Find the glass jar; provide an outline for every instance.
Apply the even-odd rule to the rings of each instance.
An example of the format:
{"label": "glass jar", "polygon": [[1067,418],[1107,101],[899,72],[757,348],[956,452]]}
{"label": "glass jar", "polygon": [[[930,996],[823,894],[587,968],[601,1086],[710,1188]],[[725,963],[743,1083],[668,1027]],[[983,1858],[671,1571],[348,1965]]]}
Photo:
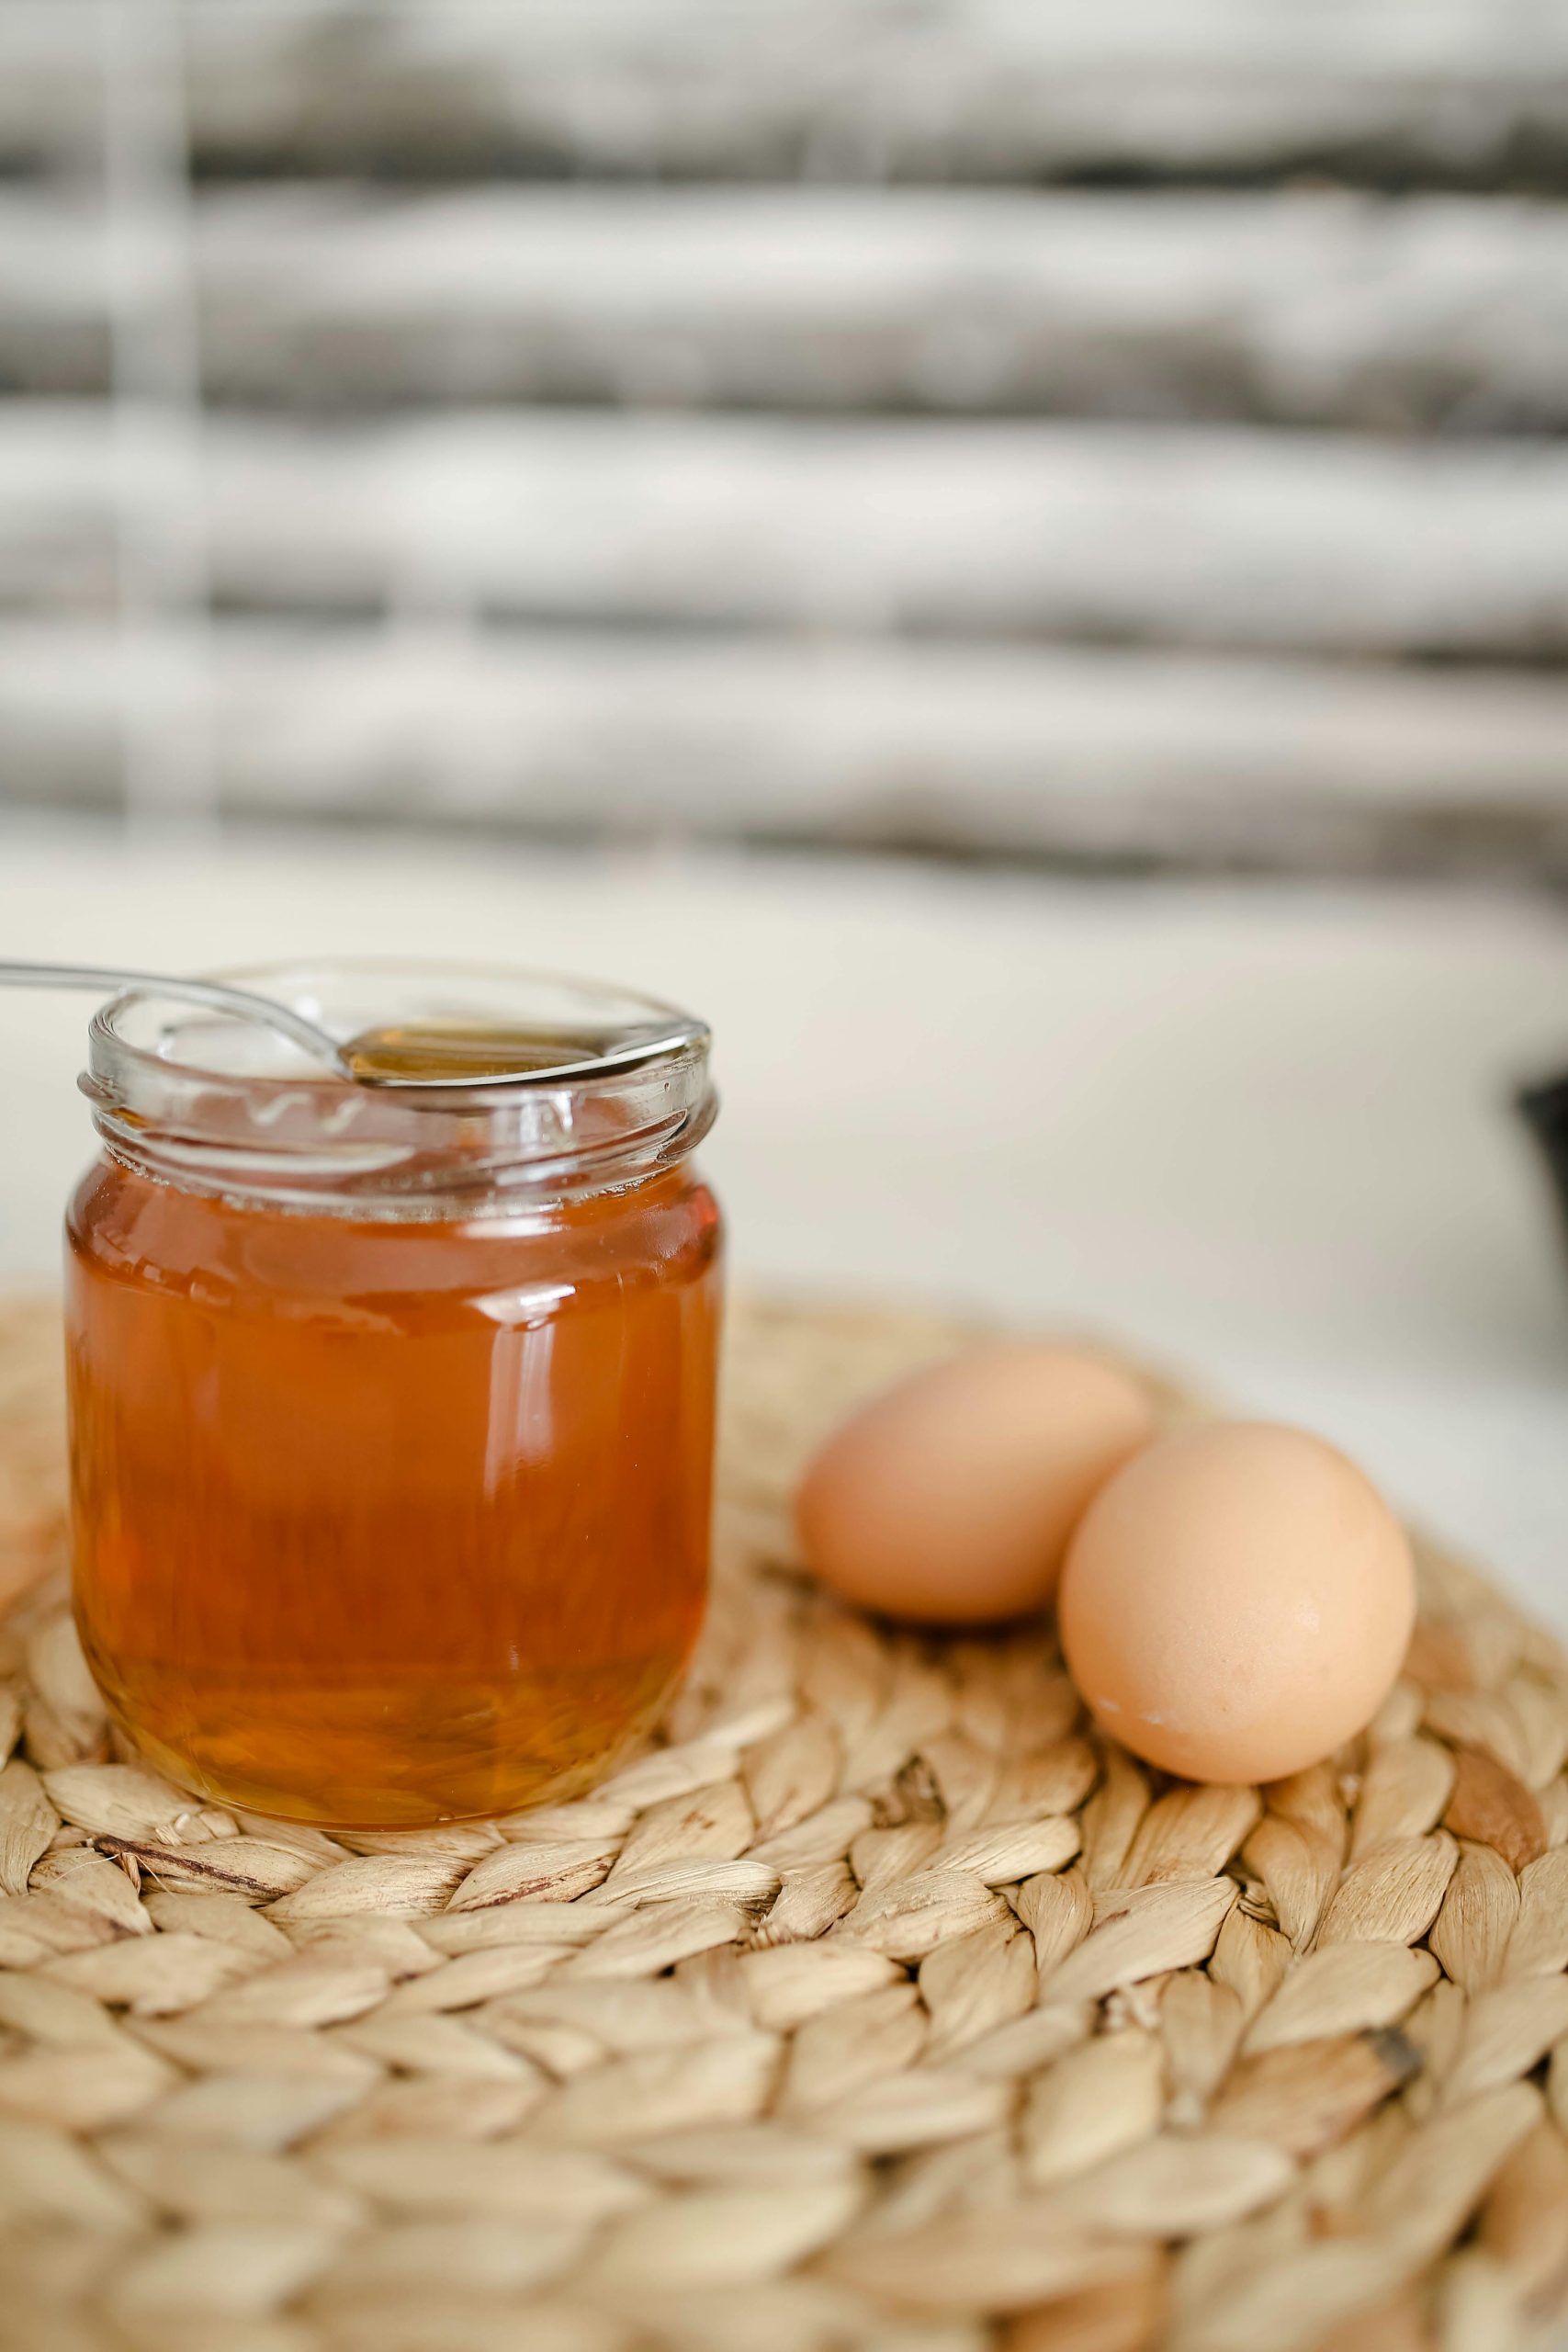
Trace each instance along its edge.
{"label": "glass jar", "polygon": [[[116,1719],[154,1765],[201,1795],[321,1826],[400,1828],[499,1814],[589,1786],[656,1718],[698,1634],[706,1587],[720,1251],[719,1213],[688,1159],[713,1119],[705,1029],[651,999],[546,977],[367,965],[226,975],[289,1004],[343,1041],[375,1030],[381,1069],[447,1076],[441,1088],[378,1088],[339,1079],[264,1029],[143,996],[120,997],[92,1022],[86,1091],[104,1148],[67,1213],[67,1290],[75,1607],[87,1657]],[[540,1066],[498,1083],[520,1055]]]}

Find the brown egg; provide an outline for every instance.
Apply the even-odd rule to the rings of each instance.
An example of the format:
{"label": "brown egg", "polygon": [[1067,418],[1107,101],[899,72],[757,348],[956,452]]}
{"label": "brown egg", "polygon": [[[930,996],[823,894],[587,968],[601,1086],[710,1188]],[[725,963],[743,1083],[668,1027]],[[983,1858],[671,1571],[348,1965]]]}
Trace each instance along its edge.
{"label": "brown egg", "polygon": [[1240,1783],[1277,1779],[1318,1761],[1370,1722],[1399,1672],[1415,1620],[1415,1583],[1410,1544],[1397,1520],[1362,1473],[1325,1442],[1298,1430],[1261,1423],[1216,1423],[1165,1436],[1121,1469],[1090,1505],[1069,1547],[1057,1607],[1067,1668],[1100,1726],[1154,1765],[1192,1779]]}
{"label": "brown egg", "polygon": [[879,1396],[840,1429],[811,1463],[797,1494],[797,1524],[807,1560],[821,1577],[854,1602],[901,1618],[955,1624],[1004,1619],[1042,1605],[1055,1586],[1071,1529],[1098,1487],[1154,1430],[1152,1400],[1134,1380],[1085,1351],[1018,1342],[988,1345],[924,1369]]}

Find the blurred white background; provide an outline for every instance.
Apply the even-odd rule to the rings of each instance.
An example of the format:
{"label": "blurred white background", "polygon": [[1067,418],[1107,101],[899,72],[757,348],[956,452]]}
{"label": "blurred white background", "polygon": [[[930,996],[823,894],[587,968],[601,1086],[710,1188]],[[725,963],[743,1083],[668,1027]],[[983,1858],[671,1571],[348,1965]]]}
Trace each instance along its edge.
{"label": "blurred white background", "polygon": [[[1511,1091],[1568,1058],[1568,11],[1502,0],[7,0],[0,28],[0,954],[185,965],[361,948],[556,963],[662,988],[715,1019],[727,1107],[712,1149],[743,1280],[924,1295],[1113,1330],[1258,1408],[1311,1419],[1568,1626],[1568,1266]],[[85,1148],[78,1000],[0,997],[6,1087],[0,1276],[49,1278],[61,1196]]]}

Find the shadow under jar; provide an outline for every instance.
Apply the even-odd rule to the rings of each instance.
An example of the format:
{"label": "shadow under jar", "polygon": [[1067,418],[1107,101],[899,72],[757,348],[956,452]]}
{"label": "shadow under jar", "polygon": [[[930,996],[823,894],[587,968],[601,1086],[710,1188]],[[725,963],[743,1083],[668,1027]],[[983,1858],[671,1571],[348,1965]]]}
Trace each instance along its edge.
{"label": "shadow under jar", "polygon": [[649,999],[539,976],[345,966],[231,975],[356,1044],[366,1075],[443,1077],[442,1089],[385,1090],[336,1078],[264,1030],[142,996],[120,997],[92,1022],[86,1091],[104,1148],[67,1212],[67,1291],[75,1608],[86,1655],[115,1717],[152,1764],[202,1795],[323,1826],[409,1827],[499,1814],[588,1787],[657,1718],[700,1629],[707,1577],[720,1250],[719,1213],[687,1159],[713,1120],[705,1030]]}

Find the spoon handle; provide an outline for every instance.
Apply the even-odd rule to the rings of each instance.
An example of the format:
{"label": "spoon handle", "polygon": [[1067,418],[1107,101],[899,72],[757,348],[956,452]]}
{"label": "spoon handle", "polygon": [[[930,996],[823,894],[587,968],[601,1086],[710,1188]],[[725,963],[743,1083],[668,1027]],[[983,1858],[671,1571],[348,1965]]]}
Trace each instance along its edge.
{"label": "spoon handle", "polygon": [[271,1028],[341,1075],[352,1079],[354,1072],[335,1041],[324,1031],[277,1001],[217,982],[110,968],[0,960],[0,986],[87,989],[106,997],[131,991],[203,1006]]}

